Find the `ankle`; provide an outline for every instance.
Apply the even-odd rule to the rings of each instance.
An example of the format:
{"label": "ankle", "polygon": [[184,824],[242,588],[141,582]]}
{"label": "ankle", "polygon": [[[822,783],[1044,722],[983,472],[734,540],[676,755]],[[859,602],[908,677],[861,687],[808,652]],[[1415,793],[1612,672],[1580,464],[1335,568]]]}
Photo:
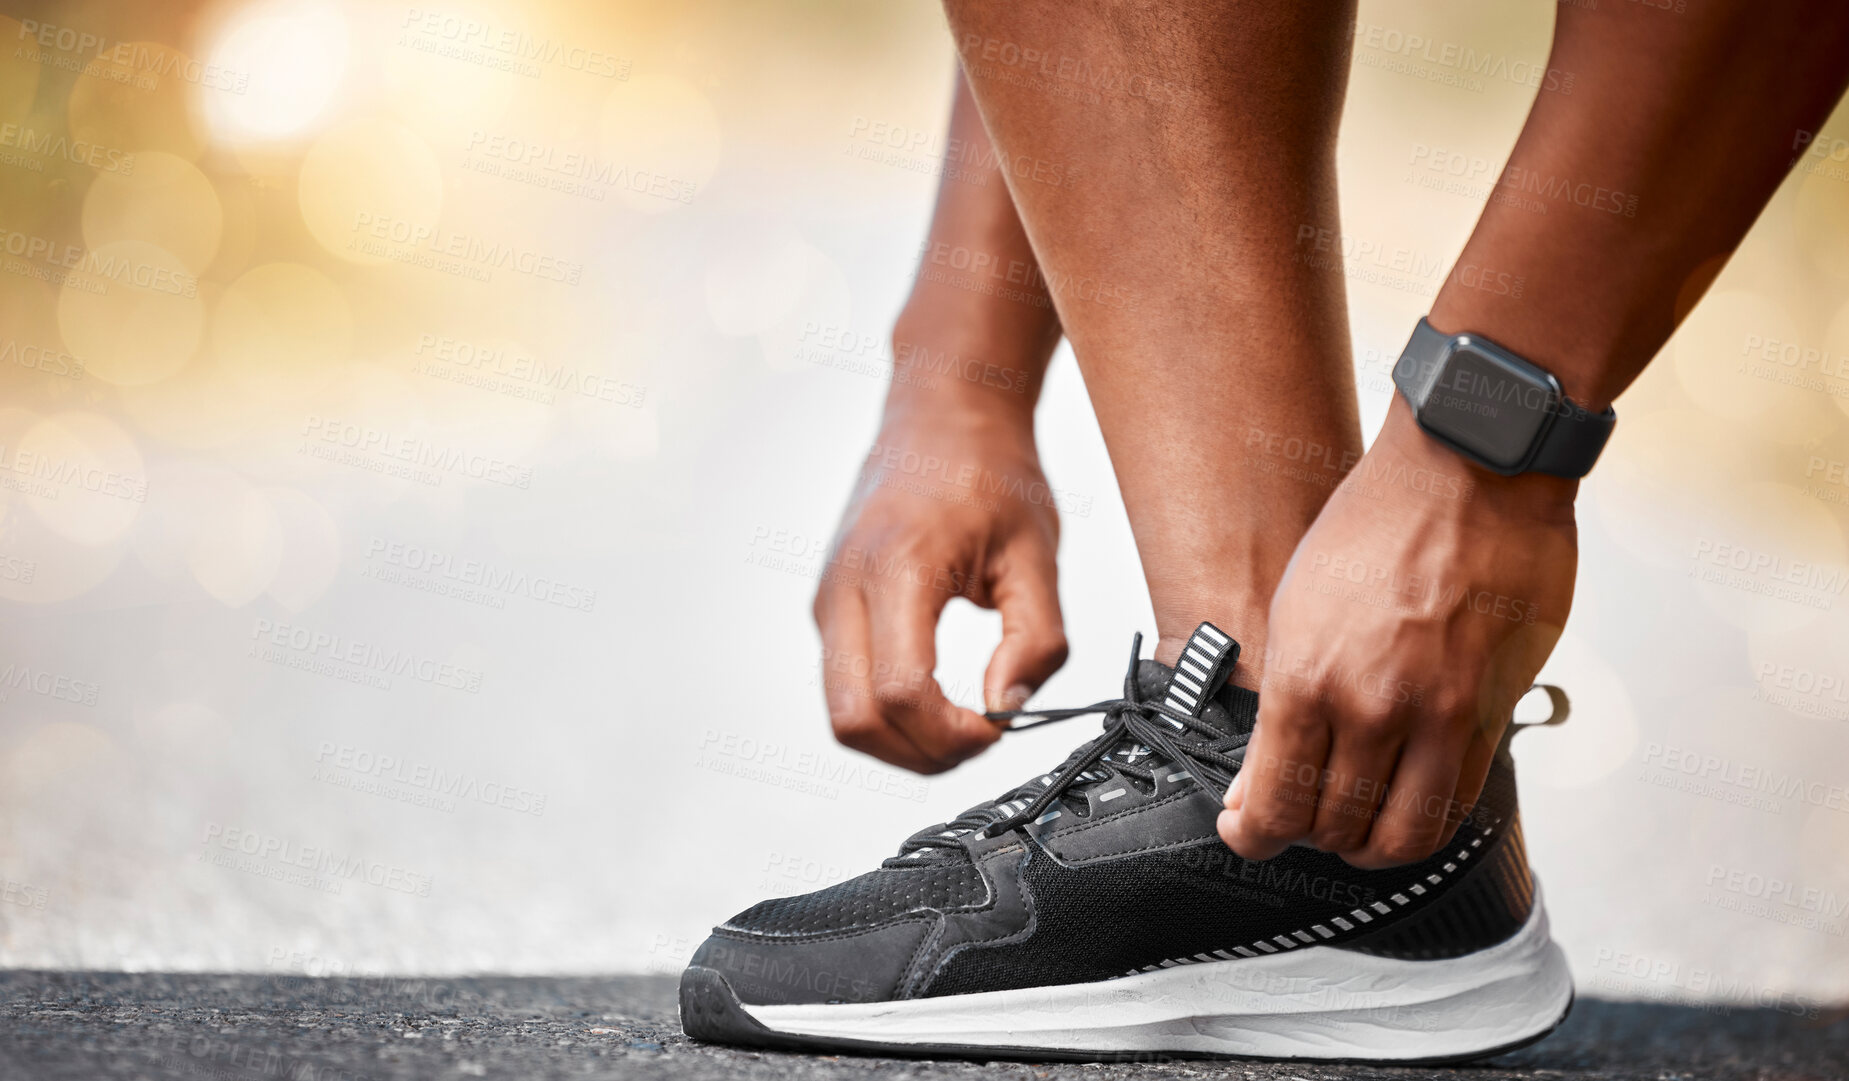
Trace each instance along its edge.
{"label": "ankle", "polygon": [[1169,618],[1159,612],[1157,618],[1159,636],[1153,656],[1159,663],[1174,666],[1191,635],[1201,622],[1210,622],[1233,638],[1240,646],[1239,656],[1228,682],[1257,692],[1262,681],[1267,640],[1267,612],[1262,609],[1253,610],[1248,606],[1228,606],[1213,608],[1193,609]]}

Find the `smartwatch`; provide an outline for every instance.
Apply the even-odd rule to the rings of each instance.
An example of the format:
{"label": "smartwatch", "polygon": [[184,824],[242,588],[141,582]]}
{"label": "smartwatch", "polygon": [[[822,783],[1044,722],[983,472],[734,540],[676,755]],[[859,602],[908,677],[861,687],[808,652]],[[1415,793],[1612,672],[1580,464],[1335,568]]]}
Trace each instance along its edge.
{"label": "smartwatch", "polygon": [[1412,409],[1419,426],[1429,436],[1472,461],[1501,475],[1533,472],[1578,479],[1588,474],[1609,438],[1617,417],[1610,407],[1596,414],[1568,400],[1552,372],[1476,334],[1443,335],[1422,318],[1393,370],[1393,381]]}

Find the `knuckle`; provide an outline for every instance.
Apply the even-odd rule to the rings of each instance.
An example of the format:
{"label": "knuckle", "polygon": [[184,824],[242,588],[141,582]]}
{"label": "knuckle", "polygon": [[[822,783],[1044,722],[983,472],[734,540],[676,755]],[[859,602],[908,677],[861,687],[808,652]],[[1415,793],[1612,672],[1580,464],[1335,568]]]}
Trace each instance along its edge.
{"label": "knuckle", "polygon": [[940,774],[951,769],[961,762],[965,756],[946,752],[943,748],[931,746],[918,746],[914,757],[903,764],[914,772],[926,775]]}
{"label": "knuckle", "polygon": [[1069,643],[1063,631],[1055,629],[1049,632],[1032,644],[1032,650],[1044,663],[1053,668],[1057,668],[1063,665],[1069,657]]}
{"label": "knuckle", "polygon": [[1404,718],[1394,707],[1394,703],[1368,699],[1345,707],[1343,713],[1345,726],[1363,736],[1377,739],[1395,734],[1404,727]]}
{"label": "knuckle", "polygon": [[1474,728],[1478,697],[1475,690],[1453,685],[1436,688],[1426,699],[1424,712],[1435,718],[1441,718],[1450,728],[1468,730]]}
{"label": "knuckle", "polygon": [[1275,712],[1265,715],[1260,722],[1273,725],[1275,729],[1292,735],[1298,735],[1308,733],[1321,726],[1321,722],[1318,713],[1310,708],[1307,703],[1293,701],[1286,699]]}
{"label": "knuckle", "polygon": [[1318,846],[1330,851],[1350,851],[1362,848],[1376,816],[1373,808],[1354,803],[1325,800],[1319,806],[1311,833]]}
{"label": "knuckle", "polygon": [[865,750],[873,743],[884,726],[880,718],[869,708],[854,706],[834,713],[831,719],[831,726],[837,741],[857,750]]}
{"label": "knuckle", "polygon": [[960,727],[957,743],[964,759],[979,753],[1000,739],[1000,731],[987,723],[984,722]]}
{"label": "knuckle", "polygon": [[833,612],[843,594],[849,587],[832,574],[824,574],[815,591],[810,606],[811,616],[818,628],[826,628],[831,621]]}
{"label": "knuckle", "polygon": [[1247,801],[1258,813],[1296,820],[1301,817],[1307,825],[1309,808],[1299,806],[1306,796],[1295,783],[1295,771],[1292,763],[1267,756],[1267,760],[1260,764],[1261,768],[1253,773],[1248,783]]}
{"label": "knuckle", "polygon": [[947,701],[943,705],[943,716],[945,721],[959,737],[959,742],[980,748],[985,747],[998,740],[1002,730],[979,713]]}
{"label": "knuckle", "polygon": [[1433,850],[1431,843],[1423,838],[1395,834],[1375,841],[1368,850],[1382,865],[1391,866],[1414,862],[1430,855]]}
{"label": "knuckle", "polygon": [[1347,823],[1333,823],[1325,825],[1320,819],[1309,835],[1310,844],[1321,851],[1335,853],[1351,851],[1359,847],[1361,839],[1359,832],[1354,826]]}
{"label": "knuckle", "polygon": [[1245,817],[1248,833],[1256,837],[1278,840],[1295,839],[1304,832],[1304,815],[1288,805],[1283,807],[1264,807],[1248,811]]}
{"label": "knuckle", "polygon": [[894,678],[880,683],[873,688],[872,697],[882,713],[889,714],[896,710],[925,708],[935,700],[937,688],[934,680],[908,680],[901,678]]}

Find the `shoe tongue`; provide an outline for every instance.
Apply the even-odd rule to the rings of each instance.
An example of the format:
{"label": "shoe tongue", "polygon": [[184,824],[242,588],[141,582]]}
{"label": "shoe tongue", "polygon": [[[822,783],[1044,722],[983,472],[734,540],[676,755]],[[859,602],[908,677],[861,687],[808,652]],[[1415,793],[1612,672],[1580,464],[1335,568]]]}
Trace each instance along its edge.
{"label": "shoe tongue", "polygon": [[[1149,660],[1139,664],[1138,687],[1140,694],[1162,700],[1166,705],[1201,719],[1228,734],[1249,735],[1254,727],[1257,709],[1257,693],[1227,683],[1241,650],[1239,644],[1209,622],[1202,622],[1191,636],[1173,668]],[[1167,723],[1180,730],[1180,723],[1168,719]]]}
{"label": "shoe tongue", "polygon": [[[1240,652],[1239,644],[1210,623],[1202,622],[1190,638],[1174,668],[1148,659],[1137,663],[1137,689],[1141,700],[1156,699],[1200,719],[1230,735],[1250,735],[1257,716],[1257,693],[1226,683]],[[990,821],[998,821],[1021,811],[1037,797],[1057,772],[1058,768],[1017,788],[1004,797],[983,807]],[[949,842],[915,851],[908,857],[900,857],[906,864],[967,858],[967,853],[955,840],[970,830],[943,832],[942,839]],[[1104,756],[1104,761],[1122,764],[1147,763],[1152,749],[1125,739]],[[1112,777],[1106,769],[1095,769],[1079,774],[1080,782],[1069,791],[1076,792]],[[1164,717],[1164,721],[1186,732],[1180,723]],[[1203,738],[1195,732],[1188,737],[1190,741]]]}

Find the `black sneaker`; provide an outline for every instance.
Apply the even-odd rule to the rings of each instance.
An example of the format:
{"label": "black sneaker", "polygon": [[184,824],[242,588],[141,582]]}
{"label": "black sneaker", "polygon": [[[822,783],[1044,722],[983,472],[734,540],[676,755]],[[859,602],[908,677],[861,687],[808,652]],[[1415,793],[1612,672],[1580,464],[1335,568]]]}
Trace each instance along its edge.
{"label": "black sneaker", "polygon": [[812,894],[763,901],[719,926],[695,954],[679,988],[682,1025],[691,1038],[761,1048],[997,1058],[1094,1060],[1160,1057],[1246,1057],[1379,1062],[1452,1062],[1494,1054],[1539,1040],[1563,1020],[1574,993],[1565,959],[1553,941],[1524,852],[1507,741],[1499,749],[1480,802],[1447,848],[1422,863],[1380,871],[1357,870],[1335,856],[1299,846],[1263,863],[1241,859],[1216,836],[1216,816],[1257,714],[1257,694],[1225,683],[1239,646],[1211,624],[1200,625],[1175,669],[1133,656],[1123,698],[1080,710],[1041,712],[1048,721],[1088,712],[1105,713],[1104,731],[1053,771],[910,839],[877,870]]}

